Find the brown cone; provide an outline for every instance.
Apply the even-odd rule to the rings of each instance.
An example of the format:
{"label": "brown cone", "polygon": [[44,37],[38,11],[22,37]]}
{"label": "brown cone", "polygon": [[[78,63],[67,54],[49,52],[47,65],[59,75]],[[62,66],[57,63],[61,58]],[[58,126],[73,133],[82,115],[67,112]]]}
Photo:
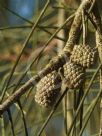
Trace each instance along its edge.
{"label": "brown cone", "polygon": [[50,74],[48,74],[40,80],[40,81],[37,85],[37,90],[35,96],[35,101],[40,105],[44,107],[50,107],[54,105],[52,104],[54,104],[56,100],[58,95],[59,95],[61,88],[61,79],[57,72],[55,71],[51,72]]}
{"label": "brown cone", "polygon": [[75,64],[69,61],[70,62],[67,62],[64,66],[64,76],[67,81],[69,88],[74,89],[79,88],[82,84],[85,78],[85,73],[83,68],[82,67],[82,66]]}
{"label": "brown cone", "polygon": [[84,67],[88,67],[88,68],[92,65],[93,65],[95,61],[96,51],[88,45],[75,45],[74,47],[71,55],[70,58],[71,61],[77,63],[75,64],[79,64],[83,66]]}

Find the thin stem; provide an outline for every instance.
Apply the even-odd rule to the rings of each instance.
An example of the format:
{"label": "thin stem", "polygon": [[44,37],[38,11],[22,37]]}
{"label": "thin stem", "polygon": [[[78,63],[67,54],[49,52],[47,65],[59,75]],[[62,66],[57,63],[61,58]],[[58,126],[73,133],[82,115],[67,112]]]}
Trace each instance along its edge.
{"label": "thin stem", "polygon": [[99,29],[97,29],[97,25],[96,24],[88,12],[85,12],[85,13],[94,27],[98,32],[101,36],[101,33]]}
{"label": "thin stem", "polygon": [[27,28],[31,28],[33,26],[31,25],[24,25],[26,26],[22,25],[23,26],[19,25],[21,26],[16,25],[18,26],[12,26],[0,27],[0,31],[4,30],[13,29],[18,29]]}
{"label": "thin stem", "polygon": [[67,136],[67,126],[68,128],[67,121],[67,102],[68,98],[67,97],[67,92],[64,99],[64,123],[65,135]]}
{"label": "thin stem", "polygon": [[[55,34],[54,38],[58,39],[64,42],[66,42],[66,40],[65,39],[60,37],[56,35]],[[54,34],[50,32],[44,28],[43,29],[44,31],[51,35],[52,35]]]}
{"label": "thin stem", "polygon": [[[31,28],[33,26],[31,25],[27,26],[29,25],[25,26],[14,26],[10,27],[12,26],[4,27],[0,28],[0,30],[4,30],[13,29],[18,29],[27,28]],[[39,26],[40,30],[41,29],[45,32],[51,35],[53,34],[49,31],[45,29],[47,29],[50,27],[45,26]],[[55,36],[55,38],[61,40],[65,42],[66,40],[65,39],[58,36]],[[55,29],[55,27],[53,28],[52,26],[52,29]],[[58,28],[57,26],[56,29]],[[63,28],[62,27],[62,29],[63,29]]]}
{"label": "thin stem", "polygon": [[[83,122],[83,105],[84,107],[83,103],[80,110],[80,130],[82,128]],[[82,88],[81,86],[80,93],[81,97],[80,95],[81,99],[79,100],[81,100],[84,94],[83,86]]]}
{"label": "thin stem", "polygon": [[[19,25],[21,26],[18,25],[12,26],[0,27],[0,30],[4,30],[13,29],[18,29],[27,28],[31,28],[33,24],[33,23],[32,21],[31,25]],[[38,28],[43,29],[43,28],[48,29],[58,29],[60,27],[56,26],[51,26],[39,25],[38,23]],[[67,27],[63,27],[62,29],[67,29]]]}
{"label": "thin stem", "polygon": [[25,116],[23,110],[20,100],[19,99],[18,103],[22,116],[22,118],[24,126],[25,132],[25,136],[28,136],[28,132],[27,127]]}
{"label": "thin stem", "polygon": [[20,15],[12,10],[5,6],[0,4],[1,8],[3,8],[14,15],[20,18],[26,22],[27,22],[33,25],[33,23],[29,20]]}
{"label": "thin stem", "polygon": [[[77,94],[75,89],[74,94],[74,104],[73,108],[74,106],[73,113],[75,117],[77,106],[77,102],[76,104],[77,100],[76,102],[77,98]],[[75,121],[72,132],[72,136],[76,136],[76,119]],[[80,101],[78,98],[78,103]],[[68,133],[68,132],[67,131],[67,133]]]}
{"label": "thin stem", "polygon": [[83,126],[81,130],[80,131],[79,136],[82,136],[82,134],[88,122],[93,111],[102,93],[102,89],[98,94],[96,98],[93,103],[93,105],[89,114],[86,120],[85,121]]}
{"label": "thin stem", "polygon": [[83,9],[82,11],[82,18],[83,30],[83,45],[87,44],[86,43],[86,32],[85,19],[85,13]]}
{"label": "thin stem", "polygon": [[10,122],[11,126],[12,134],[14,136],[16,136],[14,131],[14,127],[13,123],[12,116],[10,109],[7,110],[7,111]]}
{"label": "thin stem", "polygon": [[93,0],[93,1],[90,8],[88,12],[90,13],[93,9],[94,6],[96,2],[96,0]]}

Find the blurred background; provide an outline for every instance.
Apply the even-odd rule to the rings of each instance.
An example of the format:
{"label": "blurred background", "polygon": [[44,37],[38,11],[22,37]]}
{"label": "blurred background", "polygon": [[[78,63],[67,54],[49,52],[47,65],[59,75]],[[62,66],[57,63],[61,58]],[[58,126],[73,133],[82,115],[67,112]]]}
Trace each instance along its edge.
{"label": "blurred background", "polygon": [[[33,24],[37,19],[47,0],[0,0],[0,94],[2,94],[2,91],[6,84],[10,73],[22,48],[22,46],[27,36],[31,30]],[[10,83],[6,94],[5,99],[11,94],[13,93],[13,90],[23,73],[27,68],[29,64],[33,61],[42,49],[46,42],[59,26],[61,26],[67,17],[74,13],[80,4],[80,0],[52,0],[52,1],[33,34],[22,55],[22,56]],[[45,109],[36,104],[34,100],[35,88],[32,88],[20,99],[26,120],[26,123],[29,136],[36,136],[43,123],[49,114],[51,109]],[[66,41],[67,41],[67,37],[72,21],[64,27],[56,37],[50,43],[39,58],[28,71],[25,77],[16,89],[17,89],[39,71],[46,66],[51,58],[57,55],[61,51],[64,46]],[[42,136],[65,136],[65,124],[64,126],[65,121],[64,114],[65,109],[64,104],[65,106],[64,100],[58,108],[49,122],[45,130],[42,134]],[[99,116],[99,103],[98,103],[82,136],[96,136],[99,132],[100,123]],[[21,111],[16,103],[15,105],[11,106],[10,110],[11,110],[15,133],[16,136],[25,136],[24,125],[22,119]],[[0,136],[11,136],[12,134],[9,118],[8,114],[5,112],[0,120]],[[95,98],[99,88],[99,74],[93,84],[92,89],[85,101],[84,106],[85,111],[92,101]],[[72,120],[73,105],[73,94],[74,93],[70,92],[68,100],[68,104],[67,109],[68,117],[67,121],[69,125]],[[95,31],[89,22],[89,31],[87,41],[93,46],[95,46]],[[95,67],[87,71],[88,73],[86,84],[86,87],[88,83],[96,69],[97,63]],[[102,12],[102,1],[98,0],[98,4],[101,14]]]}

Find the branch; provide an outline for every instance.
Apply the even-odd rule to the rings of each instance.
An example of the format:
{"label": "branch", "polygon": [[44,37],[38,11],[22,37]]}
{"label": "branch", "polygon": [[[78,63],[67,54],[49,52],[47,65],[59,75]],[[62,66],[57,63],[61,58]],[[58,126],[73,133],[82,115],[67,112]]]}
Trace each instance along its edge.
{"label": "branch", "polygon": [[60,69],[59,68],[60,66],[61,68],[66,61],[70,55],[71,50],[72,50],[75,43],[76,43],[76,39],[80,36],[78,36],[82,19],[81,18],[82,13],[81,15],[81,13],[83,9],[88,10],[90,7],[92,3],[92,2],[89,1],[91,0],[83,0],[80,6],[77,11],[72,25],[69,33],[69,38],[61,54],[50,61],[48,65],[41,71],[36,75],[33,77],[27,82],[19,89],[13,94],[4,101],[0,106],[0,116],[5,111],[14,103],[28,90],[38,82],[39,82],[40,79],[47,74],[54,70]]}
{"label": "branch", "polygon": [[88,10],[90,7],[92,3],[91,4],[90,0],[83,0],[77,11],[72,25],[71,28],[69,35],[69,36],[68,40],[64,49],[65,52],[69,52],[67,51],[71,52],[73,48],[74,44],[75,45],[79,35],[80,31],[80,27],[82,23],[82,10],[85,9],[83,10]]}

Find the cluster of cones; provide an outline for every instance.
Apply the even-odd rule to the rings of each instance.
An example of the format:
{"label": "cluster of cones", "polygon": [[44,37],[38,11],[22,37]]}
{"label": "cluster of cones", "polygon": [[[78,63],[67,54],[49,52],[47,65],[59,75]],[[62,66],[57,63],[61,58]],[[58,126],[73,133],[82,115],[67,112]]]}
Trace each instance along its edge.
{"label": "cluster of cones", "polygon": [[[63,71],[63,76],[67,82],[69,88],[73,89],[77,89],[81,87],[85,79],[85,69],[88,68],[94,64],[96,56],[96,50],[92,48],[88,45],[75,45],[71,54],[70,59],[69,61],[64,64],[62,68],[64,72]],[[35,97],[35,101],[40,105],[44,107],[52,107],[55,102],[57,98],[60,93],[62,83],[62,79],[58,73],[57,71],[52,71],[52,72],[48,74],[40,80],[38,84],[37,84]]]}

